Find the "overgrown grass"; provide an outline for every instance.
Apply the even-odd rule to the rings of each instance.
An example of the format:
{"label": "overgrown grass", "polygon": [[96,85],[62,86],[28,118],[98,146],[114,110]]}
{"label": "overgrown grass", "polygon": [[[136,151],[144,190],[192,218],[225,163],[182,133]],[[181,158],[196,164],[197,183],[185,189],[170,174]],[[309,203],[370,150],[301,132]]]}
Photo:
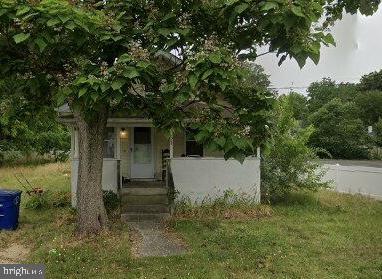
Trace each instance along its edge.
{"label": "overgrown grass", "polygon": [[[135,259],[131,257],[129,235],[127,226],[115,221],[110,232],[93,238],[79,239],[74,235],[75,223],[75,214],[70,208],[59,208],[36,211],[22,208],[20,229],[13,232],[0,232],[0,249],[11,243],[20,243],[32,249],[27,262],[47,264],[48,278],[321,278],[382,278],[382,203],[364,198],[324,191],[310,195],[297,194],[289,196],[285,202],[271,207],[271,216],[256,218],[225,218],[224,214],[220,215],[216,214],[220,209],[198,209],[200,215],[186,215],[171,222],[171,229],[177,232],[188,244],[189,251],[187,255],[162,258],[151,258]],[[23,168],[24,173],[37,185],[43,185],[50,190],[69,190],[68,164],[53,164],[34,168]],[[0,185],[11,187],[18,186],[11,174],[12,168],[0,169]],[[211,218],[199,218],[207,213]]]}
{"label": "overgrown grass", "polygon": [[178,221],[183,219],[187,220],[194,219],[194,220],[209,221],[213,219],[247,220],[271,216],[272,212],[271,206],[259,204],[253,196],[244,195],[235,193],[231,190],[226,190],[222,196],[211,198],[213,197],[207,197],[198,203],[193,203],[189,198],[182,198],[177,201],[175,205],[174,220]]}

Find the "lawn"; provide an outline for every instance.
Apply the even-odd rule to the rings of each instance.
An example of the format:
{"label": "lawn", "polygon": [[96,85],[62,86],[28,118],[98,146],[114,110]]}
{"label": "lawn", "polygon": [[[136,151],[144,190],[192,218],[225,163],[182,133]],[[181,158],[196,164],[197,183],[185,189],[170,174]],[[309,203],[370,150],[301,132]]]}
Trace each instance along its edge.
{"label": "lawn", "polygon": [[[0,232],[0,249],[4,248],[11,243],[23,244],[31,250],[27,263],[46,263],[48,278],[321,278],[382,278],[382,203],[364,198],[323,191],[312,195],[295,195],[286,202],[272,207],[271,216],[248,220],[200,219],[180,219],[171,221],[171,229],[178,233],[188,245],[189,251],[188,255],[163,258],[152,258],[136,259],[131,257],[129,234],[127,226],[115,220],[110,232],[92,238],[78,239],[74,234],[75,212],[69,208],[63,208],[38,211],[22,208],[21,213],[19,230],[12,232]],[[12,173],[22,171],[33,184],[52,190],[69,190],[70,179],[69,175],[70,169],[68,164],[49,164],[37,167],[7,168],[0,169],[0,185],[9,188],[18,188],[18,184]],[[23,206],[26,199],[24,194]]]}

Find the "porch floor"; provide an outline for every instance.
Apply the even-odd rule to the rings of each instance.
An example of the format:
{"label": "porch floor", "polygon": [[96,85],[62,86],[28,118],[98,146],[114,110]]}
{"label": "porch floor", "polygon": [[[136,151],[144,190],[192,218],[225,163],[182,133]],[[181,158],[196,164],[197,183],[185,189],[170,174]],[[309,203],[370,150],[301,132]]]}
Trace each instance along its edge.
{"label": "porch floor", "polygon": [[163,181],[129,181],[123,183],[122,188],[158,188],[165,187],[165,182]]}

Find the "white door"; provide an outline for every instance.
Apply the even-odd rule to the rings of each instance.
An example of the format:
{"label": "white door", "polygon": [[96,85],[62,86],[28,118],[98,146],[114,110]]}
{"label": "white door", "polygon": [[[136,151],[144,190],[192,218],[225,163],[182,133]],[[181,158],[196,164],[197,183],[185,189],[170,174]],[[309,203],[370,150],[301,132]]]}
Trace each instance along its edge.
{"label": "white door", "polygon": [[132,158],[131,167],[131,179],[150,179],[154,178],[153,138],[152,127],[133,127],[132,130],[133,134],[132,137],[131,160]]}

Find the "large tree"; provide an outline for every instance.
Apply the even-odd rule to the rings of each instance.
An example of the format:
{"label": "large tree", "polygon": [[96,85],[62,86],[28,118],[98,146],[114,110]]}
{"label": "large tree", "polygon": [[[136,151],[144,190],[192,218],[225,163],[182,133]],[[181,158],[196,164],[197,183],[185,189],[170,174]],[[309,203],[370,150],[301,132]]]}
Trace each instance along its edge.
{"label": "large tree", "polygon": [[171,132],[177,128],[191,125],[199,129],[198,140],[211,147],[223,150],[226,156],[240,159],[253,152],[253,147],[263,140],[266,130],[266,111],[269,107],[272,99],[268,91],[259,89],[245,81],[251,79],[251,72],[243,60],[256,60],[258,46],[269,45],[269,52],[276,52],[282,62],[288,57],[296,59],[302,67],[308,58],[318,63],[321,46],[335,43],[325,28],[341,17],[344,9],[349,13],[361,12],[369,15],[376,11],[380,1],[348,0],[271,0],[267,1],[251,0],[170,0],[166,1],[152,0],[67,1],[63,0],[0,0],[0,71],[2,75],[13,76],[22,79],[38,79],[50,85],[44,93],[45,98],[68,102],[74,113],[79,130],[80,155],[78,189],[78,230],[83,233],[95,233],[107,226],[107,218],[102,201],[101,183],[102,155],[102,142],[108,116],[112,113],[121,109],[142,114],[153,119],[155,124]]}
{"label": "large tree", "polygon": [[[343,101],[338,98],[334,98],[320,108],[309,117],[309,122],[313,125],[315,129],[309,141],[311,146],[327,151],[331,157],[343,159],[366,159],[368,155],[367,149],[369,141],[366,127],[360,118],[359,120],[359,108],[352,102]],[[324,153],[323,156],[328,155]]]}
{"label": "large tree", "polygon": [[54,155],[58,158],[66,155],[70,148],[70,135],[66,128],[55,120],[57,114],[54,108],[51,104],[44,104],[43,102],[26,98],[26,96],[34,94],[35,87],[33,82],[29,82],[29,80],[7,79],[0,80],[0,164],[11,159],[12,155],[17,158],[35,153],[43,155],[48,153]]}

